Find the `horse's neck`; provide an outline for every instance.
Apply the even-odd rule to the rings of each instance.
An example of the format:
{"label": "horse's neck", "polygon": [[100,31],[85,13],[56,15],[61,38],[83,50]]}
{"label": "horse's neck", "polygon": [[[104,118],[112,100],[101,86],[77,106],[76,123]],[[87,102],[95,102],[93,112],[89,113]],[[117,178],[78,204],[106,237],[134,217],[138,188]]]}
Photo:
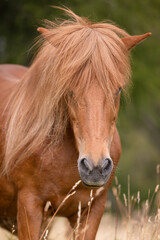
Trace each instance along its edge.
{"label": "horse's neck", "polygon": [[68,166],[70,164],[77,164],[78,155],[78,151],[76,147],[75,141],[72,129],[69,125],[61,143],[56,146],[54,145],[50,145],[50,147],[43,146],[45,147],[43,148],[47,150],[46,151],[42,149],[43,150],[39,152],[40,156],[44,161],[45,163],[43,164],[47,165],[54,162],[55,158],[56,160],[56,162],[62,163],[60,164],[64,163],[64,166],[67,162]]}
{"label": "horse's neck", "polygon": [[60,142],[60,146],[57,149],[58,152],[59,150],[61,154],[63,151],[64,156],[69,156],[74,155],[78,156],[78,151],[76,145],[74,136],[72,128],[70,125],[69,123],[65,134],[61,143]]}
{"label": "horse's neck", "polygon": [[78,151],[76,145],[75,139],[72,128],[70,124],[68,124],[68,125],[65,136],[64,135],[62,146],[64,146],[64,151],[68,153],[68,155],[70,151],[71,152],[77,155],[78,155]]}

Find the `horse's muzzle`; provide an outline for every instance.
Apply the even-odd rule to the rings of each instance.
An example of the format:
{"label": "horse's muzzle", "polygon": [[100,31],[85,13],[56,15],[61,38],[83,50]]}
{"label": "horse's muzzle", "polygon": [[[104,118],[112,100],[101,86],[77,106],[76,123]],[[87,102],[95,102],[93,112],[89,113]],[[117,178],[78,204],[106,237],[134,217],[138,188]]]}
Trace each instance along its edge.
{"label": "horse's muzzle", "polygon": [[78,160],[78,167],[79,173],[83,183],[88,186],[91,187],[98,187],[102,186],[106,183],[109,178],[113,168],[113,163],[112,159],[108,158],[105,159],[100,161],[95,167],[94,164],[92,160],[86,158],[82,158]]}

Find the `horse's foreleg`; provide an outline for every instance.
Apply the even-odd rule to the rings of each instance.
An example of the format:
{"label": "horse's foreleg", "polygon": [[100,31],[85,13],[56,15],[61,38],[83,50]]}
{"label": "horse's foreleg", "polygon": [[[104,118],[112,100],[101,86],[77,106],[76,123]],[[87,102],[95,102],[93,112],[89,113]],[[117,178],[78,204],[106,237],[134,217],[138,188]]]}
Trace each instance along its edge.
{"label": "horse's foreleg", "polygon": [[75,230],[75,239],[78,240],[95,240],[96,235],[99,225],[101,219],[105,209],[107,194],[106,189],[105,192],[100,196],[96,197],[93,201],[89,212],[88,209],[84,209],[85,213],[84,215],[82,210],[82,213],[80,221],[80,225],[78,231],[78,233],[76,229],[77,221],[77,213],[73,216],[69,218],[71,225]]}
{"label": "horse's foreleg", "polygon": [[18,229],[18,234],[19,240],[37,240],[39,239],[41,224],[42,224],[43,212],[42,202],[40,200],[36,195],[32,193],[30,189],[22,189],[18,194],[18,211],[17,215]]}

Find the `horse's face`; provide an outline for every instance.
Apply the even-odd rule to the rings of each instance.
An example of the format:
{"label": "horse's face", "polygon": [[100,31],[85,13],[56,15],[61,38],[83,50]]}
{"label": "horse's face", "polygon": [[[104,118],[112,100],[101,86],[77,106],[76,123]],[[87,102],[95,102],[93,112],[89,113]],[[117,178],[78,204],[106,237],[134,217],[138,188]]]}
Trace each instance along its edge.
{"label": "horse's face", "polygon": [[107,100],[105,94],[101,88],[98,84],[93,84],[89,89],[89,90],[76,100],[76,93],[73,93],[71,104],[69,108],[70,117],[75,137],[78,150],[79,151],[78,166],[79,173],[83,182],[89,186],[101,186],[105,184],[110,176],[111,172],[113,168],[113,164],[112,160],[110,156],[110,148],[115,128],[115,122],[119,108],[120,94],[119,88],[114,94],[115,111],[111,105]]}

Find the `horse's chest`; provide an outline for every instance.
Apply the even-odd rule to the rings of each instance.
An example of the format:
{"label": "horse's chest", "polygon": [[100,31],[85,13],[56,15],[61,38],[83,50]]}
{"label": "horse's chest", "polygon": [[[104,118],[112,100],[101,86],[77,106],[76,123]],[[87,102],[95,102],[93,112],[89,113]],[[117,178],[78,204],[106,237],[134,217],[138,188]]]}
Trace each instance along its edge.
{"label": "horse's chest", "polygon": [[76,189],[72,191],[68,194],[59,194],[55,197],[54,194],[50,199],[52,206],[53,210],[55,211],[58,209],[57,215],[61,215],[67,217],[72,215],[78,212],[79,204],[83,210],[85,208],[88,206],[88,202],[90,201],[90,193],[91,189],[84,187],[81,183],[80,190],[77,186],[77,191]]}
{"label": "horse's chest", "polygon": [[[45,181],[45,185],[43,188],[43,194],[45,190],[45,192],[48,201],[49,200],[52,204],[53,209],[55,212],[60,205],[61,207],[58,212],[59,214],[67,217],[77,212],[79,203],[81,202],[82,209],[83,208],[87,207],[87,206],[90,199],[90,193],[91,189],[85,186],[84,186],[82,182],[80,182],[80,177],[78,171],[77,163],[75,161],[75,164],[70,165],[69,163],[65,165],[61,165],[61,163],[58,165],[54,164],[54,169],[52,169],[52,174],[50,171],[50,177]],[[77,185],[77,187],[74,186]],[[78,183],[80,184],[75,184]]]}

